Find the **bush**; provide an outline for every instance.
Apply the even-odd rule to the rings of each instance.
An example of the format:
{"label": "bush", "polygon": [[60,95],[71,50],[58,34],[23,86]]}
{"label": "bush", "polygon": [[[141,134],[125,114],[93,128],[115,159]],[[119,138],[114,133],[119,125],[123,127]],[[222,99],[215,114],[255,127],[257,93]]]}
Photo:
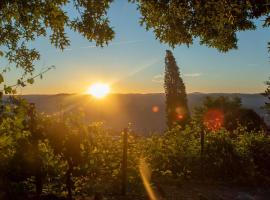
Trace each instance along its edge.
{"label": "bush", "polygon": [[260,184],[262,185],[270,182],[270,139],[269,135],[266,135],[262,132],[252,132],[248,134],[243,134],[239,136],[239,138],[237,148],[239,154],[243,163],[243,170],[245,178],[245,179],[249,178],[251,182],[255,184]]}
{"label": "bush", "polygon": [[153,171],[159,175],[171,175],[174,177],[179,177],[190,178],[193,176],[198,176],[199,161],[200,149],[200,142],[199,138],[200,136],[196,129],[190,127],[186,127],[183,131],[181,127],[177,126],[166,133],[162,136],[154,136],[148,139],[146,143],[146,156],[151,164]]}
{"label": "bush", "polygon": [[240,176],[242,171],[241,158],[236,149],[237,143],[237,139],[233,139],[228,131],[223,129],[218,131],[206,133],[205,138],[205,149],[204,156],[205,154],[204,166],[206,170],[207,168],[207,173],[206,178],[217,180],[225,180],[229,181],[233,180],[238,176]]}
{"label": "bush", "polygon": [[[203,157],[203,166],[205,170],[205,179],[217,181],[228,181],[242,184],[248,182],[249,185],[261,183],[270,183],[270,137],[263,132],[251,132],[242,127],[239,127],[232,132],[222,129],[215,131],[205,131],[205,139]],[[144,153],[151,165],[153,173],[157,176],[170,176],[176,178],[193,179],[197,179],[201,177],[201,158],[200,127],[193,124],[182,131],[180,127],[176,127],[165,133],[167,134],[160,136],[153,136],[147,139],[145,143],[146,148]]]}

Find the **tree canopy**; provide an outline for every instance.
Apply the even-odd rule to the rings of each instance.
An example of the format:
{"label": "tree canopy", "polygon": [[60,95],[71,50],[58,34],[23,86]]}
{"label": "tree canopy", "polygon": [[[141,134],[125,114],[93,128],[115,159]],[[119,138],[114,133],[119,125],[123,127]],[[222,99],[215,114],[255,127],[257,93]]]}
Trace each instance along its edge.
{"label": "tree canopy", "polygon": [[[38,50],[31,47],[32,42],[42,36],[48,36],[52,45],[62,50],[70,44],[70,40],[66,34],[66,30],[70,29],[77,32],[90,41],[94,41],[97,46],[104,46],[114,38],[114,32],[107,15],[108,10],[113,0],[58,0],[52,1],[48,0],[44,1],[40,0],[2,0],[0,4],[0,56],[4,57],[12,64],[19,68],[23,69],[24,73],[23,78],[29,75],[31,76],[35,69],[34,62],[40,59],[40,54]],[[191,45],[194,39],[198,38],[200,43],[219,50],[225,52],[231,49],[237,48],[237,39],[236,32],[255,29],[254,19],[265,17],[265,22],[264,26],[270,26],[270,17],[268,17],[270,5],[268,0],[234,0],[230,1],[218,0],[209,0],[205,1],[193,0],[180,1],[178,0],[129,0],[130,4],[135,2],[141,14],[140,24],[145,26],[147,30],[152,29],[156,37],[160,42],[166,43],[173,47],[182,44]],[[0,75],[0,83],[4,82],[3,74],[7,71],[4,69]],[[11,93],[10,87],[4,87],[5,92]],[[24,82],[20,78],[18,85],[24,86]],[[72,16],[67,13],[67,6],[70,12],[74,13]],[[29,79],[28,83],[33,83],[33,79]]]}
{"label": "tree canopy", "polygon": [[[146,25],[146,29],[153,29],[157,39],[172,46],[183,44],[189,45],[193,43],[194,38],[198,38],[201,44],[216,48],[223,52],[237,48],[237,39],[236,32],[255,29],[254,19],[256,19],[268,15],[270,6],[269,1],[265,0],[233,0],[229,1],[219,0],[188,0],[184,1],[174,0],[162,0],[158,1],[150,0],[137,0],[138,7],[142,14],[141,23]],[[265,26],[268,26],[270,22],[270,18],[268,16],[265,20]]]}

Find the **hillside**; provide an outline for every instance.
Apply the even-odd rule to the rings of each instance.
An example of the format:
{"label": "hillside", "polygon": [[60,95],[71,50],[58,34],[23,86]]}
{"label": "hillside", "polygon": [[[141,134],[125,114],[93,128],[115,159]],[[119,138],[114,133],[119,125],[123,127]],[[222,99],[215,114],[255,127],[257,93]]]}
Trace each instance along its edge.
{"label": "hillside", "polygon": [[[138,132],[145,133],[158,131],[159,132],[165,129],[165,111],[164,113],[165,105],[165,98],[164,94],[154,93],[156,94],[112,94],[103,100],[97,100],[87,95],[64,94],[50,95],[22,95],[29,102],[35,103],[38,110],[50,114],[63,111],[69,111],[74,109],[81,108],[86,112],[86,121],[104,121],[107,127],[116,130],[120,130],[125,127],[128,123],[132,123],[133,129]],[[267,99],[259,94],[231,94],[213,93],[209,94],[197,93],[190,93],[188,96],[189,107],[191,111],[196,106],[201,105],[203,98],[207,96],[218,96],[222,95],[227,96],[237,96],[241,98],[243,106],[249,108],[253,109],[269,123],[269,118],[261,107]],[[158,111],[153,113],[152,109],[154,106],[158,107]]]}

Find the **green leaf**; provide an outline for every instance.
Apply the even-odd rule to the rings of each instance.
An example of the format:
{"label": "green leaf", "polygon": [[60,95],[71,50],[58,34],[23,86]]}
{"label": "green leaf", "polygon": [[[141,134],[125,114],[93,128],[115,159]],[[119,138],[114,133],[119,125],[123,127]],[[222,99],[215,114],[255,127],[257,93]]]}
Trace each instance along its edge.
{"label": "green leaf", "polygon": [[34,79],[33,78],[29,78],[28,80],[27,78],[27,81],[29,84],[33,84],[34,83]]}
{"label": "green leaf", "polygon": [[16,89],[12,89],[11,93],[14,94],[18,93],[17,92]]}
{"label": "green leaf", "polygon": [[4,82],[4,78],[2,74],[0,74],[0,83]]}
{"label": "green leaf", "polygon": [[4,85],[4,88],[5,94],[10,94],[12,92],[12,88],[9,86]]}

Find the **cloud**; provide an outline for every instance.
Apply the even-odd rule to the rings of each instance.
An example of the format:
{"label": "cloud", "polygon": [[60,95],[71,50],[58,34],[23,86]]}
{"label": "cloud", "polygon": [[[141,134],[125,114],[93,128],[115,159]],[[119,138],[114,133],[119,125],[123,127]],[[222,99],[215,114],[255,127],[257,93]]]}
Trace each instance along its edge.
{"label": "cloud", "polygon": [[79,48],[85,49],[83,48],[97,48],[99,46],[93,45],[89,46],[85,46]]}
{"label": "cloud", "polygon": [[257,66],[259,65],[255,63],[251,63],[249,64],[248,65],[248,66],[253,67]]}
{"label": "cloud", "polygon": [[[140,43],[144,41],[145,40],[133,40],[129,41],[126,41],[112,42],[108,44],[108,46],[121,45],[129,44]],[[84,49],[87,48],[96,48],[99,46],[93,45],[89,45],[91,46],[87,46],[79,47]]]}
{"label": "cloud", "polygon": [[114,83],[116,83],[129,78],[144,71],[145,70],[161,62],[164,59],[158,59],[156,60],[152,60],[154,61],[145,64],[141,66],[136,67],[135,69],[130,72],[126,74],[122,77],[117,80],[114,81]]}
{"label": "cloud", "polygon": [[67,49],[63,49],[63,51],[71,51],[73,49],[71,48],[65,48]]}
{"label": "cloud", "polygon": [[[116,46],[121,45],[134,44],[144,42],[144,40],[133,40],[129,41],[124,41],[114,42],[110,42],[108,45],[108,47],[110,46]],[[81,49],[97,48],[101,48],[99,46],[93,45],[88,45],[90,46],[85,46],[74,48],[66,48],[62,50],[55,50],[58,52],[71,51]],[[103,46],[106,47],[107,47],[106,45]]]}
{"label": "cloud", "polygon": [[164,80],[164,75],[162,74],[157,74],[159,75],[155,75],[152,79],[152,82],[158,83],[162,83]]}
{"label": "cloud", "polygon": [[60,52],[61,53],[67,51],[72,51],[74,49],[70,48],[66,48],[62,50],[58,49],[54,50],[50,50],[49,52]]}
{"label": "cloud", "polygon": [[[154,76],[153,75],[152,82],[158,83],[162,83],[164,80],[164,74],[158,74]],[[184,74],[185,77],[189,77],[193,78],[202,76],[202,73],[190,73],[188,74]]]}
{"label": "cloud", "polygon": [[190,73],[188,74],[184,74],[185,77],[193,77],[191,78],[198,77],[199,77],[203,74],[199,73]]}

